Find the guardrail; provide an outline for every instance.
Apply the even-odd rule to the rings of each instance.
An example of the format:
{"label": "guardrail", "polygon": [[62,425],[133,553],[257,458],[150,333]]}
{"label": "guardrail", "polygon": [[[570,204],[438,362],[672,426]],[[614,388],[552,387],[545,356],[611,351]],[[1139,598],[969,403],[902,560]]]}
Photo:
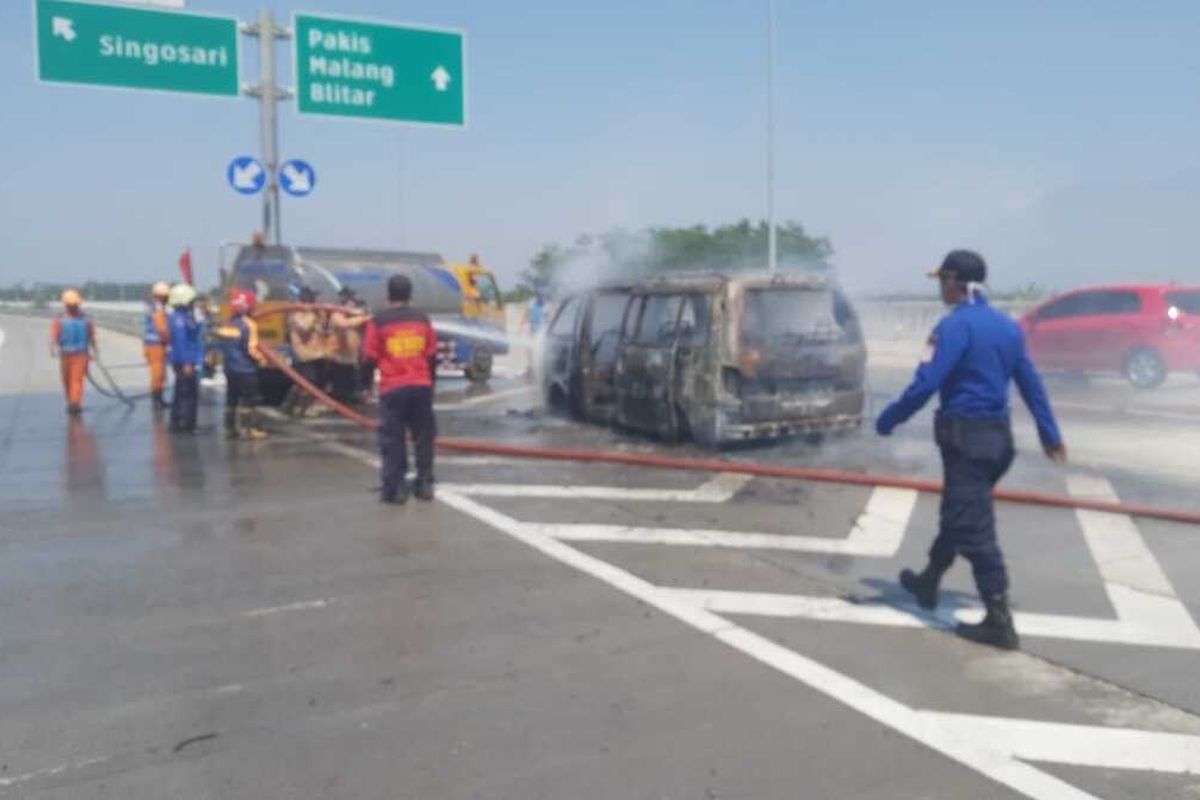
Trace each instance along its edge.
{"label": "guardrail", "polygon": [[[898,339],[909,340],[926,338],[946,312],[946,307],[939,301],[885,301],[863,300],[855,303],[866,338],[888,340]],[[992,305],[1016,318],[1035,305],[1028,301],[996,301]]]}

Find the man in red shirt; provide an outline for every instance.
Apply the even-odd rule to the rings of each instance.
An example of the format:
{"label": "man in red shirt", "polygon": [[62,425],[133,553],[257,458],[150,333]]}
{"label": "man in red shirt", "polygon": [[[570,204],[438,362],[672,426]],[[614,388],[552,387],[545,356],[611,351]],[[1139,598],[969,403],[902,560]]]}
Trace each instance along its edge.
{"label": "man in red shirt", "polygon": [[433,455],[435,432],[433,409],[433,385],[438,343],[433,327],[425,314],[410,307],[412,284],[405,275],[393,275],[388,282],[389,307],[374,315],[367,325],[364,334],[364,354],[368,360],[376,362],[380,373],[379,394],[380,418],[379,441],[382,458],[382,478],[381,499],[384,503],[403,504],[409,498],[405,479],[408,464],[406,436],[410,431],[415,444],[417,477],[414,492],[420,500],[433,500]]}

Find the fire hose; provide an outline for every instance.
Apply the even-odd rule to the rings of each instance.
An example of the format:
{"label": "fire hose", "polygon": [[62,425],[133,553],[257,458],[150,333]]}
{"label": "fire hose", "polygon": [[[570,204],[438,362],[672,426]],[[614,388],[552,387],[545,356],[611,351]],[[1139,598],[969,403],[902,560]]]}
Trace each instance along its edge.
{"label": "fire hose", "polygon": [[[906,478],[900,476],[857,473],[824,468],[786,466],[716,459],[538,447],[506,444],[478,440],[438,437],[437,448],[441,451],[522,459],[620,465],[671,470],[738,474],[756,477],[869,487],[905,489],[930,494],[942,494],[944,486],[941,482]],[[1141,504],[1082,498],[1043,492],[1014,490],[995,490],[994,499],[1009,503],[1063,509],[1102,512],[1200,526],[1200,512]],[[294,370],[284,357],[265,345],[259,350],[267,362],[328,408],[359,426],[371,430],[377,429],[378,422],[337,401]],[[297,310],[346,311],[341,307],[309,304],[290,304],[262,309],[254,316],[263,317]]]}

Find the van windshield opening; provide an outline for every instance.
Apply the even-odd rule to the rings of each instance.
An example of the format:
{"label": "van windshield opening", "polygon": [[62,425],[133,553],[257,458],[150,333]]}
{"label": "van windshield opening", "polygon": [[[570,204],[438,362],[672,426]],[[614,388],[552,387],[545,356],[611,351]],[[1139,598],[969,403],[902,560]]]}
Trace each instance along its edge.
{"label": "van windshield opening", "polygon": [[745,295],[741,325],[742,341],[753,344],[772,345],[812,341],[828,341],[840,335],[841,331],[834,317],[832,291],[824,289],[785,288],[749,289]]}

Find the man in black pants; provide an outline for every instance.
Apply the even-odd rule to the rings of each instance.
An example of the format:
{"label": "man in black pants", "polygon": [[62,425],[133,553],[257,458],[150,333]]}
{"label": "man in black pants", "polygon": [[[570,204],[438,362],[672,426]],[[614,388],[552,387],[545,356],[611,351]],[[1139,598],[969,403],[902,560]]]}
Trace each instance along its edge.
{"label": "man in black pants", "polygon": [[421,500],[433,500],[433,455],[435,432],[433,409],[433,388],[437,349],[436,335],[427,315],[409,307],[413,288],[410,281],[405,275],[393,275],[388,282],[389,306],[375,315],[366,325],[364,351],[367,359],[376,362],[380,373],[379,396],[379,441],[382,458],[382,478],[381,499],[384,503],[403,504],[408,500],[408,488],[405,479],[408,464],[406,436],[411,433],[416,449],[417,478],[414,493]]}
{"label": "man in black pants", "polygon": [[900,583],[926,610],[936,608],[941,579],[958,555],[969,561],[987,615],[980,624],[958,624],[956,633],[969,640],[1006,649],[1017,649],[1019,642],[1008,600],[1009,582],[1007,570],[997,539],[992,490],[1012,465],[1015,455],[1010,419],[1009,384],[1014,381],[1032,414],[1046,455],[1058,464],[1066,462],[1066,449],[1041,379],[1028,356],[1023,332],[1013,319],[988,305],[983,289],[988,270],[982,257],[972,251],[956,250],[948,254],[939,269],[929,275],[939,280],[942,300],[951,310],[933,331],[925,357],[908,389],[879,416],[876,427],[880,435],[890,435],[894,429],[915,414],[936,392],[941,397],[935,423],[935,438],[942,455],[945,479],[938,535],[930,549],[928,566],[920,573],[906,569],[900,575]]}

